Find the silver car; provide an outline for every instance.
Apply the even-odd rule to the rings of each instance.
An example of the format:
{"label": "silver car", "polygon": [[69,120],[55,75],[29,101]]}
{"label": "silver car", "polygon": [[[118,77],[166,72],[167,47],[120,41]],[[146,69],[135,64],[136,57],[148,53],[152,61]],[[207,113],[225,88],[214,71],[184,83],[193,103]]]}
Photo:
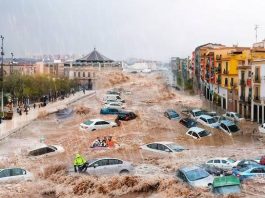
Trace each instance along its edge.
{"label": "silver car", "polygon": [[89,160],[88,163],[87,173],[91,175],[96,175],[115,174],[125,174],[132,173],[134,170],[134,168],[130,162],[129,162],[114,158],[99,158],[101,159],[97,159]]}
{"label": "silver car", "polygon": [[182,168],[177,171],[177,177],[184,182],[188,183],[190,186],[195,187],[201,187],[199,188],[210,187],[212,184],[214,179],[215,178],[203,169],[199,167],[195,166],[192,167],[188,167]]}
{"label": "silver car", "polygon": [[4,182],[5,183],[12,182],[29,181],[33,181],[34,179],[34,178],[33,174],[26,170],[21,168],[7,168],[5,169],[0,169],[0,183]]}

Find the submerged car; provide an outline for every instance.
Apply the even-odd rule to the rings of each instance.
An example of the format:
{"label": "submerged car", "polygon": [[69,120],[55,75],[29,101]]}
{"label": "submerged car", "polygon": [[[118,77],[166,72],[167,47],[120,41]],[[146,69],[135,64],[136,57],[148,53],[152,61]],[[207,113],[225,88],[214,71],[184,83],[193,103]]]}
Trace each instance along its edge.
{"label": "submerged car", "polygon": [[180,119],[180,115],[174,110],[173,109],[169,109],[164,112],[164,116],[171,120],[176,120]]}
{"label": "submerged car", "polygon": [[109,114],[116,115],[120,113],[121,111],[121,109],[119,108],[107,107],[103,107],[102,109],[101,107],[100,114]]}
{"label": "submerged car", "polygon": [[80,131],[93,131],[101,129],[116,127],[117,127],[117,123],[113,122],[114,121],[109,121],[101,119],[90,119],[92,120],[88,120],[80,124],[80,128],[79,126]]}
{"label": "submerged car", "polygon": [[214,179],[213,183],[212,188],[213,193],[218,194],[225,195],[232,194],[236,194],[241,192],[241,186],[240,181],[237,177],[233,176],[221,176],[223,177],[218,177]]}
{"label": "submerged car", "polygon": [[237,168],[241,168],[249,166],[256,166],[260,165],[258,161],[257,163],[255,160],[242,160],[239,162],[238,163],[236,167]]}
{"label": "submerged car", "polygon": [[227,175],[228,173],[224,170],[220,168],[206,164],[202,164],[198,166],[203,169],[209,173],[210,174],[216,176]]}
{"label": "submerged car", "polygon": [[64,151],[64,148],[62,146],[56,145],[44,145],[46,146],[42,146],[38,148],[34,149],[30,151],[29,151],[28,155],[31,156],[41,156],[43,155],[48,156],[55,155],[61,153],[65,152]]}
{"label": "submerged car", "polygon": [[225,112],[227,113],[223,114],[223,116],[230,120],[238,122],[241,122],[245,120],[244,118],[240,116],[241,115],[235,112]]}
{"label": "submerged car", "polygon": [[62,119],[67,118],[73,115],[74,112],[73,109],[69,108],[63,108],[65,109],[61,109],[56,112],[56,115],[58,119]]}
{"label": "submerged car", "polygon": [[186,133],[186,135],[187,135],[195,139],[200,139],[204,137],[211,136],[211,133],[207,131],[204,129],[197,127],[193,127],[189,129]]}
{"label": "submerged car", "polygon": [[190,118],[184,118],[182,119],[178,122],[188,128],[195,127],[197,124],[198,123],[194,120]]}
{"label": "submerged car", "polygon": [[126,111],[120,111],[120,113],[118,115],[118,119],[120,120],[127,121],[135,119],[137,116],[134,112]]}
{"label": "submerged car", "polygon": [[33,174],[26,170],[21,168],[6,168],[4,169],[0,169],[0,180],[1,184],[3,182],[8,183],[6,182],[11,182],[28,181],[33,181],[34,179],[34,178]]}
{"label": "submerged car", "polygon": [[150,151],[162,153],[173,153],[180,152],[186,149],[181,146],[176,144],[177,143],[171,142],[161,141],[163,142],[155,142],[144,145],[139,148],[144,149]]}
{"label": "submerged car", "polygon": [[218,128],[220,124],[219,122],[218,122],[212,117],[208,115],[202,115],[198,117],[197,121],[201,124],[207,126],[211,128]]}
{"label": "submerged car", "polygon": [[97,175],[116,174],[125,174],[132,173],[134,170],[132,163],[118,159],[114,158],[102,158],[98,159],[88,160],[87,173],[91,175]]}
{"label": "submerged car", "polygon": [[233,171],[233,175],[237,177],[241,180],[252,179],[256,177],[262,177],[264,180],[265,174],[265,166],[261,165],[250,165],[243,167],[239,168],[235,168],[231,171]]}
{"label": "submerged car", "polygon": [[229,170],[233,168],[234,167],[236,167],[239,162],[235,160],[230,158],[221,157],[219,158],[213,158],[207,161],[206,164],[220,168],[227,170]]}
{"label": "submerged car", "polygon": [[221,121],[220,124],[219,129],[220,129],[229,135],[231,135],[235,133],[240,131],[239,127],[233,122],[232,121],[224,120],[226,121]]}
{"label": "submerged car", "polygon": [[192,166],[194,167],[189,167],[181,168],[177,171],[176,175],[179,179],[193,187],[208,187],[212,185],[214,178],[213,176],[208,173],[208,172],[201,168],[196,166]]}
{"label": "submerged car", "polygon": [[105,104],[103,108],[113,108],[120,109],[124,109],[125,107],[123,103],[115,102],[110,102],[106,104]]}
{"label": "submerged car", "polygon": [[258,127],[258,131],[261,133],[265,133],[265,123],[264,123]]}
{"label": "submerged car", "polygon": [[204,111],[200,109],[194,109],[190,111],[190,114],[191,118],[196,119],[200,116],[203,115],[205,115],[205,111]]}

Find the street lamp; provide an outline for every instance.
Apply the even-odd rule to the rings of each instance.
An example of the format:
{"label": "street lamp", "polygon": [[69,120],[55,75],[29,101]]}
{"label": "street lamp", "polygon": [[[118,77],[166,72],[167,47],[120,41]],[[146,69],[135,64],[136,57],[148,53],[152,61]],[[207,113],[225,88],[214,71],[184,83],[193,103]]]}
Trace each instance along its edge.
{"label": "street lamp", "polygon": [[1,81],[1,106],[2,118],[3,116],[4,109],[3,100],[3,74],[4,76],[3,67],[4,51],[3,46],[3,42],[4,38],[1,34],[0,39],[1,37],[1,59],[2,57],[1,66],[1,77],[0,75]]}
{"label": "street lamp", "polygon": [[13,72],[13,68],[14,60],[14,56],[13,52],[11,52],[12,60],[11,64],[10,65],[10,76]]}

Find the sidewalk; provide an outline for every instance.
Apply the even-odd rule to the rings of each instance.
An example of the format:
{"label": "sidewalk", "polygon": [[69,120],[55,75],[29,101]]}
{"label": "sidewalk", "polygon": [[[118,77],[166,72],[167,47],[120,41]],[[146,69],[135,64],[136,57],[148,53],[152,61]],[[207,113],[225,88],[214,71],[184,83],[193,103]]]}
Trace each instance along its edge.
{"label": "sidewalk", "polygon": [[63,108],[70,104],[90,95],[96,94],[95,93],[95,91],[86,91],[85,95],[81,90],[81,92],[77,92],[74,96],[72,95],[62,100],[50,103],[47,104],[47,106],[39,108],[40,107],[33,108],[32,106],[27,116],[25,112],[20,116],[15,110],[14,112],[13,119],[11,120],[2,120],[2,122],[0,125],[0,140],[4,139],[5,138],[19,130],[22,129],[28,125],[34,120],[38,118],[39,115],[44,114],[42,115],[54,113],[55,112],[59,109]]}

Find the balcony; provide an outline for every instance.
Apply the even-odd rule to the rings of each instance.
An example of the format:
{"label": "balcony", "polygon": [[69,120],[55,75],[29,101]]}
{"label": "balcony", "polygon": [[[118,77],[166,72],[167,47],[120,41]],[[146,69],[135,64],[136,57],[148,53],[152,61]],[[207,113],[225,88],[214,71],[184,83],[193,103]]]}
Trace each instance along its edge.
{"label": "balcony", "polygon": [[240,85],[242,86],[246,86],[246,81],[243,79],[240,80]]}
{"label": "balcony", "polygon": [[260,96],[254,96],[254,100],[253,98],[254,102],[256,102],[260,103],[261,101],[260,100]]}
{"label": "balcony", "polygon": [[224,69],[223,72],[224,75],[228,75],[229,73],[229,71]]}
{"label": "balcony", "polygon": [[260,79],[259,76],[255,76],[254,82],[256,83],[260,83]]}

